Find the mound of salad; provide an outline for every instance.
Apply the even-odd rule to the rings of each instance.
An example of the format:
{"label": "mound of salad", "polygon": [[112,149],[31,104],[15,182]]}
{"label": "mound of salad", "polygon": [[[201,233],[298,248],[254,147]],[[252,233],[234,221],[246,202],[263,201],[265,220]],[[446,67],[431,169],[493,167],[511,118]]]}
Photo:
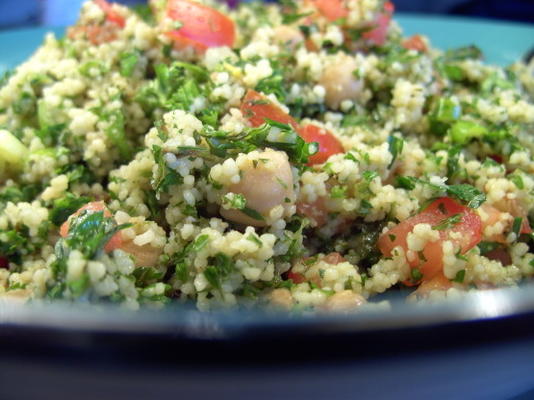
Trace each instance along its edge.
{"label": "mound of salad", "polygon": [[484,64],[482,52],[474,45],[443,51],[434,48],[424,35],[405,37],[394,19],[394,3],[380,0],[284,0],[279,4],[245,3],[232,10],[219,3],[196,0],[151,0],[149,5],[131,9],[102,0],[84,2],[78,22],[60,39],[49,33],[33,57],[3,77],[0,84],[0,301],[114,303],[130,309],[193,301],[201,311],[233,307],[271,307],[291,311],[351,312],[370,307],[389,307],[374,296],[389,291],[405,292],[412,301],[457,297],[467,292],[514,286],[534,276],[534,64],[517,63],[505,68]]}

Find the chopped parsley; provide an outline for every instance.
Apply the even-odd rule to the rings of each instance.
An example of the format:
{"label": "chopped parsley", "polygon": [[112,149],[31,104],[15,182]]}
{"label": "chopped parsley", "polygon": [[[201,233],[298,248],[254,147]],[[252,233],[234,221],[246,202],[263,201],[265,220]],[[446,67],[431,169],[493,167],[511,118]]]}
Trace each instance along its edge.
{"label": "chopped parsley", "polygon": [[523,218],[519,217],[515,217],[517,218],[514,218],[512,226],[512,231],[515,235],[517,239],[520,235],[521,230],[523,223]]}
{"label": "chopped parsley", "polygon": [[455,277],[452,281],[460,284],[464,283],[465,276],[466,272],[464,268],[456,273]]}
{"label": "chopped parsley", "polygon": [[392,156],[392,159],[388,167],[389,168],[391,168],[400,154],[402,153],[404,145],[404,141],[403,139],[393,135],[392,135],[388,137],[389,150]]}
{"label": "chopped parsley", "polygon": [[122,76],[127,77],[131,77],[139,61],[140,56],[139,52],[126,52],[121,54],[119,59],[120,67],[120,72]]}
{"label": "chopped parsley", "polygon": [[458,224],[462,221],[463,215],[461,214],[455,214],[451,216],[439,222],[439,223],[432,227],[433,230],[442,231],[447,230],[452,228]]}
{"label": "chopped parsley", "polygon": [[411,277],[414,282],[418,282],[423,278],[423,274],[421,272],[418,268],[414,268],[412,269],[411,270]]}
{"label": "chopped parsley", "polygon": [[91,201],[91,199],[87,197],[78,197],[68,192],[65,197],[58,199],[54,201],[52,209],[49,216],[51,221],[54,225],[59,227],[67,220],[69,216],[73,214],[83,206]]}

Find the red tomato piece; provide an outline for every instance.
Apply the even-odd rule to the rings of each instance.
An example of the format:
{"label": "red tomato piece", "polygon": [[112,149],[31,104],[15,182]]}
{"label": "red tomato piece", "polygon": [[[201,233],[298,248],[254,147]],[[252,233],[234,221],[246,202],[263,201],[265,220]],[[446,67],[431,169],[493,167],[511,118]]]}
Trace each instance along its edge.
{"label": "red tomato piece", "polygon": [[[82,212],[87,211],[94,213],[103,211],[104,217],[108,218],[112,217],[112,215],[105,205],[103,201],[93,202],[87,204],[74,213],[73,216],[75,217],[79,216]],[[122,239],[121,232],[118,232],[112,237],[106,245],[104,249],[107,253],[114,251],[122,246]],[[70,225],[69,221],[66,221],[60,228],[60,235],[64,238],[68,236]]]}
{"label": "red tomato piece", "polygon": [[[443,223],[446,219],[458,214],[461,216],[460,221],[447,228],[438,231],[440,236],[439,240],[427,244],[417,259],[409,263],[412,268],[418,268],[423,275],[423,281],[427,281],[442,272],[443,262],[442,241],[449,240],[460,247],[460,253],[464,254],[479,243],[482,238],[482,223],[480,217],[473,210],[462,205],[450,198],[446,197],[436,200],[418,214],[402,222],[382,235],[378,241],[378,247],[384,256],[391,257],[394,248],[400,246],[406,251],[408,250],[407,235],[412,232],[416,224],[427,223],[434,227]],[[453,232],[458,237],[452,237]]]}
{"label": "red tomato piece", "polygon": [[501,262],[502,266],[507,266],[512,264],[512,259],[510,253],[504,248],[497,248],[497,249],[487,252],[485,255],[488,259]]}
{"label": "red tomato piece", "polygon": [[522,221],[522,226],[520,232],[520,234],[530,234],[533,232],[531,228],[527,217],[524,217]]}
{"label": "red tomato piece", "polygon": [[497,154],[493,154],[488,156],[496,162],[500,164],[502,164],[504,163],[504,159],[502,155]]}
{"label": "red tomato piece", "polygon": [[394,4],[388,1],[384,5],[384,11],[380,13],[373,24],[373,28],[370,30],[363,33],[362,37],[377,46],[382,46],[385,42],[387,37],[387,33],[392,16],[394,12]]}
{"label": "red tomato piece", "polygon": [[345,259],[340,253],[336,252],[332,252],[325,256],[323,259],[326,263],[336,265],[342,263],[346,261]]}
{"label": "red tomato piece", "polygon": [[319,151],[309,158],[308,166],[325,163],[331,155],[344,153],[345,151],[341,143],[332,133],[325,129],[315,125],[310,124],[302,127],[298,130],[299,135],[303,138],[305,142],[310,143],[315,142],[319,144]]}
{"label": "red tomato piece", "polygon": [[316,227],[321,227],[325,225],[327,221],[328,216],[328,212],[323,197],[319,197],[314,203],[297,203],[297,215],[304,216],[314,222]]}
{"label": "red tomato piece", "polygon": [[0,257],[0,268],[5,269],[7,269],[9,266],[9,262],[8,258],[1,256]]}
{"label": "red tomato piece", "polygon": [[168,0],[166,11],[168,17],[182,24],[180,28],[174,31],[167,32],[178,48],[193,47],[198,51],[202,52],[211,47],[233,46],[235,39],[235,29],[234,24],[230,18],[215,9],[191,0]]}
{"label": "red tomato piece", "polygon": [[296,272],[289,271],[287,274],[287,279],[288,279],[292,280],[294,284],[299,284],[305,282],[306,282],[306,280],[303,274],[299,273],[294,273]]}
{"label": "red tomato piece", "polygon": [[263,125],[266,119],[269,119],[274,121],[292,126],[296,130],[299,124],[289,115],[265,96],[252,89],[249,89],[244,98],[241,106],[241,110],[245,118],[247,118],[253,127],[257,127]]}
{"label": "red tomato piece", "polygon": [[342,0],[312,0],[313,4],[320,14],[330,21],[333,22],[339,19],[348,17],[348,9],[344,5]]}
{"label": "red tomato piece", "polygon": [[424,41],[420,35],[414,35],[409,38],[405,39],[402,43],[403,47],[409,50],[413,50],[424,53],[428,50]]}
{"label": "red tomato piece", "polygon": [[106,15],[107,22],[108,21],[114,23],[122,28],[124,28],[125,24],[125,19],[119,14],[114,10],[112,4],[111,4],[105,0],[93,0],[103,11]]}
{"label": "red tomato piece", "polygon": [[451,281],[445,277],[443,273],[439,273],[434,277],[430,280],[424,281],[421,284],[417,289],[412,295],[415,295],[419,297],[425,297],[429,295],[433,291],[437,290],[444,291],[449,289],[453,286]]}

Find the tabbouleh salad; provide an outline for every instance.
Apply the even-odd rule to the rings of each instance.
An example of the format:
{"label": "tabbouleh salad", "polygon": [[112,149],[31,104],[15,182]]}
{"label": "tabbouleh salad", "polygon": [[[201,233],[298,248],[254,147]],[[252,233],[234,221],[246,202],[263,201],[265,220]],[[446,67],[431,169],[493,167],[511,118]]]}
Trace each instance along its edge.
{"label": "tabbouleh salad", "polygon": [[534,218],[534,64],[517,63],[505,69],[484,64],[480,50],[475,45],[443,52],[433,48],[424,36],[405,37],[393,19],[394,4],[380,0],[286,0],[276,5],[249,2],[232,11],[221,4],[191,0],[152,0],[148,6],[133,9],[101,0],[85,2],[78,21],[61,40],[49,34],[33,57],[2,78],[0,92],[0,300],[116,303],[131,309],[192,300],[200,310],[260,306],[296,311],[348,312],[371,306],[375,295],[408,286],[412,301],[451,298],[468,291],[514,286],[534,275],[534,240],[531,228]]}

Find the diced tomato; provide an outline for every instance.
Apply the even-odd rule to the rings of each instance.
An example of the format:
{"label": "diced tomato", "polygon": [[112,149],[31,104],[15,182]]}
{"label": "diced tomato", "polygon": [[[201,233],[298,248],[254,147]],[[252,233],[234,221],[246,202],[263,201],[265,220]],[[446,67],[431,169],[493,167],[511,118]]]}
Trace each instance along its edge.
{"label": "diced tomato", "polygon": [[527,218],[524,218],[523,220],[522,227],[520,233],[523,234],[531,234],[533,231],[531,227]]}
{"label": "diced tomato", "polygon": [[332,133],[325,129],[315,125],[309,124],[298,129],[299,135],[308,143],[315,142],[319,144],[319,151],[309,158],[308,166],[309,165],[321,164],[327,161],[330,156],[336,154],[345,153],[344,148],[340,142]]}
{"label": "diced tomato", "polygon": [[[73,218],[79,216],[82,212],[87,211],[93,213],[102,212],[104,213],[104,217],[108,218],[112,217],[112,215],[105,205],[103,201],[97,202],[92,202],[85,205],[73,214]],[[106,245],[104,249],[107,253],[114,251],[122,246],[122,239],[121,232],[118,232],[112,237]],[[69,231],[70,227],[70,221],[67,220],[60,228],[60,235],[64,238],[68,236]]]}
{"label": "diced tomato", "polygon": [[299,273],[294,273],[296,272],[289,271],[287,274],[287,279],[289,279],[293,281],[293,283],[298,284],[305,282],[306,282],[306,280],[303,274]]}
{"label": "diced tomato", "polygon": [[379,14],[373,24],[373,28],[363,33],[362,37],[377,46],[381,46],[385,43],[390,22],[392,18],[394,11],[394,4],[388,1],[384,5],[384,11]]}
{"label": "diced tomato", "polygon": [[103,24],[94,22],[81,26],[70,27],[67,34],[69,38],[74,39],[86,38],[94,45],[99,45],[110,42],[117,39],[117,34],[120,29],[124,28],[125,24],[125,19],[113,9],[113,5],[104,0],[93,0],[103,11],[106,16],[106,20]]}
{"label": "diced tomato", "polygon": [[311,1],[320,14],[330,21],[333,22],[342,18],[346,18],[348,15],[348,9],[344,5],[342,0],[311,0]]}
{"label": "diced tomato", "polygon": [[496,162],[500,164],[502,164],[504,163],[504,159],[502,155],[497,154],[493,154],[488,156]]}
{"label": "diced tomato", "polygon": [[249,89],[244,98],[241,106],[241,110],[245,118],[248,119],[252,126],[257,127],[263,125],[267,119],[292,126],[296,130],[299,124],[289,115],[265,96],[252,89]]}
{"label": "diced tomato", "polygon": [[427,51],[427,47],[424,41],[420,35],[414,35],[409,38],[405,39],[402,43],[403,47],[409,50],[414,50],[423,53]]}
{"label": "diced tomato", "polygon": [[336,252],[331,252],[333,253],[330,253],[323,258],[323,262],[324,261],[329,264],[336,265],[346,261],[345,259],[340,253]]}
{"label": "diced tomato", "polygon": [[[502,212],[496,208],[488,204],[484,204],[480,207],[480,211],[484,213],[486,217],[482,223],[483,225],[483,232],[487,227],[492,226],[499,222],[501,218]],[[501,233],[502,234],[496,234],[490,237],[487,237],[484,239],[494,242],[505,244],[507,243],[505,235]]]}
{"label": "diced tomato", "polygon": [[315,202],[311,203],[307,203],[297,202],[297,214],[301,216],[305,216],[314,223],[316,227],[321,227],[325,225],[327,221],[328,216],[328,212],[326,208],[325,201],[323,197],[319,197]]}
{"label": "diced tomato", "polygon": [[436,290],[445,291],[449,289],[453,286],[450,280],[445,277],[443,273],[439,273],[430,280],[423,281],[417,289],[412,295],[415,295],[419,297],[424,297],[428,296],[431,292]]}
{"label": "diced tomato", "polygon": [[[286,279],[290,279],[296,284],[298,284],[309,281],[319,286],[321,285],[321,278],[319,275],[315,275],[308,279],[301,273],[290,270],[286,275]],[[322,257],[315,261],[311,262],[313,264],[318,261],[323,261],[329,264],[336,265],[346,261],[341,254],[336,252],[332,252]],[[311,260],[315,257],[311,257],[302,260],[305,264],[307,260]]]}
{"label": "diced tomato", "polygon": [[230,18],[218,11],[212,8],[192,0],[168,0],[166,11],[168,17],[182,25],[179,29],[167,33],[173,40],[176,47],[180,48],[193,47],[198,51],[202,52],[211,47],[233,46],[235,39],[235,29],[234,24]]}
{"label": "diced tomato", "polygon": [[125,24],[125,19],[119,14],[114,10],[112,4],[111,4],[105,0],[93,0],[103,11],[106,15],[107,22],[108,21],[116,24],[122,28],[124,28]]}
{"label": "diced tomato", "polygon": [[[423,281],[427,281],[442,271],[443,261],[442,241],[449,240],[460,248],[460,253],[464,254],[478,244],[482,238],[482,223],[480,217],[473,210],[462,205],[450,198],[444,197],[434,201],[425,209],[416,215],[402,222],[382,235],[378,241],[378,247],[384,256],[391,257],[394,248],[400,246],[406,251],[408,250],[407,235],[412,232],[415,226],[422,223],[427,223],[434,227],[443,223],[446,219],[458,214],[461,216],[459,222],[448,228],[438,231],[441,239],[427,244],[417,258],[409,263],[412,268],[418,268],[423,276]],[[450,235],[454,233],[454,238]]]}
{"label": "diced tomato", "polygon": [[310,124],[299,128],[298,123],[289,115],[265,96],[250,88],[244,98],[241,106],[241,110],[244,116],[248,119],[252,126],[257,127],[262,125],[268,119],[292,126],[307,143],[316,142],[320,145],[318,153],[310,157],[308,165],[323,163],[332,155],[344,152],[343,146],[333,134],[326,130],[315,125]]}
{"label": "diced tomato", "polygon": [[8,258],[1,256],[0,257],[0,268],[5,269],[9,267],[9,262]]}
{"label": "diced tomato", "polygon": [[[505,212],[512,214],[512,216],[522,218],[522,223],[520,231],[520,234],[528,234],[532,233],[532,230],[525,212],[518,205],[516,201],[512,201],[508,202],[505,202],[505,207],[501,206],[501,210],[489,204],[483,204],[481,207],[482,211],[487,215],[483,223],[483,228],[489,227],[494,225],[501,220],[501,215]],[[506,244],[507,242],[504,234],[497,234],[487,239],[496,242]],[[512,229],[510,224],[510,226],[508,230]]]}
{"label": "diced tomato", "polygon": [[502,266],[507,266],[512,264],[512,259],[510,254],[507,250],[507,249],[501,247],[494,250],[488,251],[485,255],[488,259],[501,262]]}

